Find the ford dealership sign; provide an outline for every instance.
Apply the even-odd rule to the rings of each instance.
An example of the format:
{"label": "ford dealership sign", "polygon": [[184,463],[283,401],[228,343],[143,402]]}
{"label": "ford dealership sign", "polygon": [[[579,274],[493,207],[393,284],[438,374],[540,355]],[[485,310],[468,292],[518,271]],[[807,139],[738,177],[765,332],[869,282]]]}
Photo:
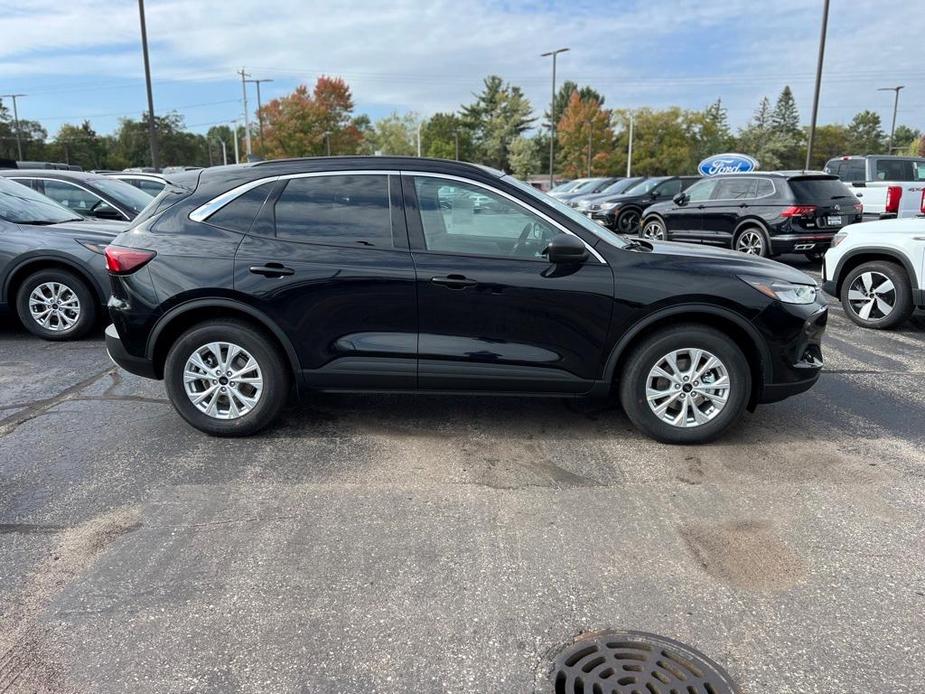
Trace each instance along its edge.
{"label": "ford dealership sign", "polygon": [[699,173],[703,176],[711,176],[735,173],[746,173],[754,171],[758,166],[758,162],[753,158],[746,155],[734,153],[720,154],[714,155],[703,160],[698,166]]}

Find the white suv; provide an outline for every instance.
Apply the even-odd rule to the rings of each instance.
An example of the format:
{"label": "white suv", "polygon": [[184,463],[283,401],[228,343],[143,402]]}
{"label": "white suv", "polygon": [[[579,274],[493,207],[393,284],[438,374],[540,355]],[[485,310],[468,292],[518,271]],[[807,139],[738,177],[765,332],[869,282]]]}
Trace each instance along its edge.
{"label": "white suv", "polygon": [[909,318],[916,307],[925,308],[925,217],[876,221],[850,225],[834,236],[831,247],[825,254],[823,270],[823,288],[828,294],[839,298],[849,318],[862,327],[881,329],[895,327]]}

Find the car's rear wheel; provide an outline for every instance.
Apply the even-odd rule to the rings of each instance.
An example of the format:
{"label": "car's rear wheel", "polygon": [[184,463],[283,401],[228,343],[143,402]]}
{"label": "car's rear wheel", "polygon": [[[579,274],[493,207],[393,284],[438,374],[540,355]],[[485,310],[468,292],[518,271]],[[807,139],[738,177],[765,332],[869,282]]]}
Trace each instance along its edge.
{"label": "car's rear wheel", "polygon": [[223,436],[243,436],[255,433],[275,420],[289,392],[289,380],[283,359],[275,345],[264,334],[247,323],[231,320],[218,320],[201,324],[184,333],[169,350],[165,364],[164,375],[167,392],[172,403],[181,416],[194,427],[210,435]]}
{"label": "car's rear wheel", "polygon": [[860,265],[852,270],[842,283],[840,299],[845,312],[852,321],[863,327],[877,329],[886,329],[895,327],[906,321],[911,315],[914,309],[912,298],[912,287],[908,276],[904,269],[898,265],[884,261],[875,261]]}
{"label": "car's rear wheel", "polygon": [[639,227],[641,215],[639,211],[631,208],[620,212],[616,219],[616,230],[620,233],[630,235],[637,233]]}
{"label": "car's rear wheel", "polygon": [[733,246],[735,250],[743,253],[765,257],[769,257],[769,244],[766,235],[760,228],[751,226],[742,230],[736,235]]}
{"label": "car's rear wheel", "polygon": [[651,217],[643,221],[640,236],[647,239],[656,240],[666,240],[666,228],[664,223],[659,217]]}
{"label": "car's rear wheel", "polygon": [[73,273],[59,269],[39,270],[27,277],[17,292],[17,313],[24,327],[30,332],[46,340],[59,341],[74,339],[84,336],[95,324],[97,312],[95,295],[86,282]]}
{"label": "car's rear wheel", "polygon": [[803,254],[810,262],[817,263],[822,263],[824,256],[824,252],[820,251],[810,251]]}
{"label": "car's rear wheel", "polygon": [[691,444],[707,442],[721,435],[740,418],[745,410],[751,390],[751,376],[747,360],[735,342],[720,331],[706,326],[686,324],[657,333],[647,338],[635,348],[627,361],[620,379],[620,397],[623,408],[632,422],[644,433],[664,443]]}

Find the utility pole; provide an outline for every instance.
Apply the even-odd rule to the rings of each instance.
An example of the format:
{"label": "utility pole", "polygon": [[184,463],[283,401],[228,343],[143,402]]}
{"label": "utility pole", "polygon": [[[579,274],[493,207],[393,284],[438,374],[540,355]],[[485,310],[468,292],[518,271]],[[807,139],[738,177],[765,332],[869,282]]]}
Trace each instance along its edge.
{"label": "utility pole", "polygon": [[272,82],[274,79],[253,79],[244,81],[256,84],[257,102],[257,111],[258,127],[261,145],[261,151],[263,151],[264,143],[263,123],[262,106],[260,84],[266,82]]}
{"label": "utility pole", "polygon": [[246,78],[250,76],[248,72],[247,74],[243,66],[239,73],[241,77],[243,98],[245,138],[245,153],[248,159],[252,152],[252,148],[249,127],[249,117],[247,99]]}
{"label": "utility pole", "polygon": [[630,111],[629,118],[629,128],[628,149],[628,153],[626,175],[627,179],[631,177],[631,171],[633,148],[634,126],[634,114]]}
{"label": "utility pole", "polygon": [[552,92],[550,116],[550,148],[549,181],[550,190],[554,185],[555,150],[556,130],[556,116],[555,111],[556,89],[556,62],[558,54],[569,51],[569,48],[561,48],[556,50],[541,54],[541,57],[552,57]]}
{"label": "utility pole", "polygon": [[808,139],[806,160],[804,170],[809,170],[811,167],[811,162],[817,118],[825,47],[827,30],[827,26],[829,11],[829,0],[824,0],[817,65],[811,122]]}
{"label": "utility pole", "polygon": [[893,143],[897,116],[899,92],[906,86],[897,86],[895,87],[881,88],[877,91],[894,91],[895,93],[893,114],[887,154],[893,154]]}
{"label": "utility pole", "polygon": [[420,121],[417,127],[417,157],[421,158],[422,154],[422,133],[423,121]]}
{"label": "utility pole", "polygon": [[152,162],[152,166],[155,170],[159,170],[159,149],[158,145],[154,112],[152,87],[147,39],[146,25],[144,7],[144,0],[138,0],[144,65],[148,106],[148,127],[150,151]]}
{"label": "utility pole", "polygon": [[223,165],[228,165],[227,154],[227,150],[225,141],[219,138],[220,145],[221,143],[222,151]]}
{"label": "utility pole", "polygon": [[588,177],[590,178],[592,175],[592,143],[593,123],[589,120],[587,124],[588,126]]}
{"label": "utility pole", "polygon": [[239,145],[238,138],[238,129],[239,125],[237,120],[233,121],[234,135],[234,147],[235,163],[238,164],[240,163]]}
{"label": "utility pole", "polygon": [[8,94],[4,95],[0,95],[0,99],[4,98],[8,98],[12,99],[13,106],[15,130],[18,155],[19,160],[23,161],[23,153],[21,139],[21,131],[18,117],[17,98],[25,97],[25,94]]}

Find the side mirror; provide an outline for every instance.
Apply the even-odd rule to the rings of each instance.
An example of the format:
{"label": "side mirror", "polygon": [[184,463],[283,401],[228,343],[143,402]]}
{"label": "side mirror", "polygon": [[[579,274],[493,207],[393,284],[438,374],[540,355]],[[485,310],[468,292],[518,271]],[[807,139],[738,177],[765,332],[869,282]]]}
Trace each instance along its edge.
{"label": "side mirror", "polygon": [[685,205],[688,201],[687,193],[681,192],[673,197],[673,201],[676,205],[681,206]]}
{"label": "side mirror", "polygon": [[98,219],[107,220],[113,220],[120,221],[124,219],[123,215],[116,209],[107,204],[103,204],[92,210],[92,216]]}
{"label": "side mirror", "polygon": [[586,246],[583,241],[579,238],[570,234],[562,233],[551,239],[543,252],[551,263],[558,264],[574,264],[583,262],[588,258],[589,254]]}

